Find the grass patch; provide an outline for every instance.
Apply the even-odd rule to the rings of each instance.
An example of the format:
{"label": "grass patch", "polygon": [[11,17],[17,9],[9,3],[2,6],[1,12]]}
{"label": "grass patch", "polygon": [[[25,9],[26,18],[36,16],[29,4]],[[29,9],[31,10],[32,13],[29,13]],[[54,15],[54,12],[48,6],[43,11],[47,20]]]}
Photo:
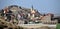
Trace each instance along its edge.
{"label": "grass patch", "polygon": [[56,29],[60,29],[60,23],[58,23],[56,27]]}

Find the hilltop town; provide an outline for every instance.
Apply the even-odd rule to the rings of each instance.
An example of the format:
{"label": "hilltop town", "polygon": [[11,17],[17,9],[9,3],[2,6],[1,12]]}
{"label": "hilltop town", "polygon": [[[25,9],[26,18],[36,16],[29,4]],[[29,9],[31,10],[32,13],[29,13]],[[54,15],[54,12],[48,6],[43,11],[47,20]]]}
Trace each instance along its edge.
{"label": "hilltop town", "polygon": [[2,20],[3,22],[3,20],[7,22],[12,23],[14,25],[27,24],[41,24],[39,23],[46,24],[53,24],[54,25],[58,23],[58,19],[60,18],[54,18],[54,14],[50,13],[46,14],[42,14],[37,11],[37,10],[33,8],[33,5],[32,8],[26,8],[19,6],[15,5],[11,5],[11,6],[6,7],[1,10],[0,11],[0,20]]}

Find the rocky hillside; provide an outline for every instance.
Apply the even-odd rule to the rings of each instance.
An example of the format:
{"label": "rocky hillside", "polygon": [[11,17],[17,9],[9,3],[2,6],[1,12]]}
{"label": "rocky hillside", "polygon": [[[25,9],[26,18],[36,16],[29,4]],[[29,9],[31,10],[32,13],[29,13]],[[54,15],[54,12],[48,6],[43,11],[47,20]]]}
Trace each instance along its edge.
{"label": "rocky hillside", "polygon": [[0,18],[0,29],[22,29],[22,27],[15,25],[12,23],[6,21],[2,18]]}

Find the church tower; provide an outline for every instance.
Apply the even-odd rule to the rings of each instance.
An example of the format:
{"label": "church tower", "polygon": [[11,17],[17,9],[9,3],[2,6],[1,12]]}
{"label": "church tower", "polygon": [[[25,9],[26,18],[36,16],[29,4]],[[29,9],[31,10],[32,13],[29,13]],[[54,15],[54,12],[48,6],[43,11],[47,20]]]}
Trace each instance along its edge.
{"label": "church tower", "polygon": [[32,4],[31,12],[32,16],[30,17],[34,18],[35,16],[35,11],[33,7],[33,6]]}

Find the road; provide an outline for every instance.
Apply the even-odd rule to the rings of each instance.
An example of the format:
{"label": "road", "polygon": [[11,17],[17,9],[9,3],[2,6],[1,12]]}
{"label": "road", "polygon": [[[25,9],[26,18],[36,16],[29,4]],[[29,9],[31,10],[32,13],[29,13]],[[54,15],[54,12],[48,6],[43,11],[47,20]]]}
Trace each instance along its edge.
{"label": "road", "polygon": [[45,26],[50,27],[56,28],[56,25],[52,25],[46,24],[19,24],[21,25],[17,25],[25,28],[37,28]]}

